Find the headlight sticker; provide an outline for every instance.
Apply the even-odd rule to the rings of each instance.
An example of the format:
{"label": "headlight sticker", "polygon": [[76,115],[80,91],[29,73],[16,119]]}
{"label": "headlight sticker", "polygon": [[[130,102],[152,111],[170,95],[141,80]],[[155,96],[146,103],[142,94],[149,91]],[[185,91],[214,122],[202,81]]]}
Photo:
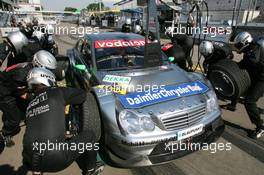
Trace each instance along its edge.
{"label": "headlight sticker", "polygon": [[132,93],[125,95],[118,95],[118,97],[121,103],[124,107],[125,108],[130,109],[139,108],[167,101],[179,98],[184,97],[200,94],[207,92],[209,89],[205,84],[199,81],[194,81],[196,82],[190,82],[178,85],[168,86],[166,86],[162,89],[158,91],[152,92],[154,91]]}

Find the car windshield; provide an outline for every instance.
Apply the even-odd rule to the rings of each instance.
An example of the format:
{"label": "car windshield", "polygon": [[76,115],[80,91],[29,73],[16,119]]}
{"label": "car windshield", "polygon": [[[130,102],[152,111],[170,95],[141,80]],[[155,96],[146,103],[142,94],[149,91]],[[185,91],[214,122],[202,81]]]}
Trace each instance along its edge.
{"label": "car windshield", "polygon": [[96,54],[95,52],[96,57],[97,67],[99,69],[124,69],[133,67],[134,68],[142,67],[144,63],[144,47],[128,47],[124,48],[104,48],[96,49]]}
{"label": "car windshield", "polygon": [[97,68],[99,70],[120,70],[134,68],[132,69],[138,68],[142,68],[144,65],[144,40],[129,40],[131,41],[115,40],[111,41],[107,40],[108,41],[99,41],[95,43],[95,56]]}

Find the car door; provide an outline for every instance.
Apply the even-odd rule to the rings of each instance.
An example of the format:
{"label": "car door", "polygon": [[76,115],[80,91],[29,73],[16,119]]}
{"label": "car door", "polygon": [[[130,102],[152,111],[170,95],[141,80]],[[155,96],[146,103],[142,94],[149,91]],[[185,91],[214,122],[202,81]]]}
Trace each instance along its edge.
{"label": "car door", "polygon": [[92,44],[91,40],[87,39],[85,39],[83,43],[82,52],[82,57],[84,61],[89,68],[90,69],[92,69]]}
{"label": "car door", "polygon": [[95,75],[96,71],[96,67],[94,62],[96,61],[94,59],[95,55],[94,57],[93,43],[91,39],[89,38],[87,38],[84,43],[85,43],[85,47],[83,47],[83,58],[86,64],[89,68],[88,70],[90,74],[89,83],[91,86],[95,86],[99,84],[98,80],[97,80]]}
{"label": "car door", "polygon": [[73,78],[74,85],[80,88],[88,90],[90,86],[89,84],[89,80],[91,76],[89,72],[87,71],[90,69],[88,64],[86,63],[89,63],[85,61],[87,56],[86,45],[87,47],[87,41],[84,39],[80,39],[77,43],[75,47],[73,52],[75,58],[74,62],[75,61],[74,65],[75,65],[74,69],[74,73]]}

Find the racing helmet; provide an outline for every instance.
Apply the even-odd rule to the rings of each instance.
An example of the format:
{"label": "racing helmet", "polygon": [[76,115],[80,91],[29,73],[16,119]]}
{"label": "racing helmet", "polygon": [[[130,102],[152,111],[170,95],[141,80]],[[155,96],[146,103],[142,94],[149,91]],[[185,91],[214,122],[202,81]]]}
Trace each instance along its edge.
{"label": "racing helmet", "polygon": [[33,32],[32,37],[36,37],[40,42],[44,37],[44,33],[40,32],[42,31],[37,31],[37,30]]}
{"label": "racing helmet", "polygon": [[55,70],[57,66],[57,62],[55,57],[50,53],[49,52],[44,50],[42,50],[38,51],[38,52],[34,54],[32,63],[34,67],[42,67],[46,68],[50,70]]}
{"label": "racing helmet", "polygon": [[131,22],[131,18],[127,18],[125,23],[128,25],[131,25],[132,21]]}
{"label": "racing helmet", "polygon": [[214,47],[212,43],[213,42],[208,41],[202,41],[199,47],[199,50],[202,55],[206,57],[211,55],[211,53],[212,55],[214,51]]}
{"label": "racing helmet", "polygon": [[257,41],[258,46],[259,44],[262,48],[263,50],[264,48],[264,38]]}
{"label": "racing helmet", "polygon": [[39,68],[34,68],[31,70],[29,72],[27,76],[27,82],[29,89],[32,89],[33,85],[43,85],[49,87],[55,86],[56,85],[56,81],[55,76],[52,72],[47,69],[38,67]]}
{"label": "racing helmet", "polygon": [[140,25],[136,25],[134,31],[134,33],[139,34],[140,34],[142,29]]}
{"label": "racing helmet", "polygon": [[199,4],[199,5],[203,3],[204,0],[193,0],[195,4]]}
{"label": "racing helmet", "polygon": [[235,47],[238,51],[240,54],[253,40],[253,38],[250,33],[246,32],[242,32],[240,33],[235,37],[234,41],[234,45]]}
{"label": "racing helmet", "polygon": [[166,30],[165,33],[165,34],[169,35],[173,35],[174,30],[173,27],[168,27],[164,30]]}
{"label": "racing helmet", "polygon": [[54,27],[52,25],[48,24],[46,27],[46,30],[47,34],[51,35],[54,34]]}
{"label": "racing helmet", "polygon": [[199,4],[197,5],[203,4],[201,3],[205,0],[188,0],[189,3],[194,4]]}
{"label": "racing helmet", "polygon": [[22,48],[27,45],[28,45],[28,41],[29,42],[27,37],[21,32],[20,31],[17,31],[9,33],[9,36],[8,34],[7,38],[10,43],[14,48],[16,52],[16,54],[20,54],[22,52]]}

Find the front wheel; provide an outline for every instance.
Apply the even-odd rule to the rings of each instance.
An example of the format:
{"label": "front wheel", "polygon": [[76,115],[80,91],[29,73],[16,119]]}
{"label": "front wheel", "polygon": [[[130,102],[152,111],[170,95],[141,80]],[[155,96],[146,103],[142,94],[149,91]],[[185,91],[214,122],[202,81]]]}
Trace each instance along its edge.
{"label": "front wheel", "polygon": [[87,96],[85,102],[80,106],[70,106],[67,119],[67,130],[69,131],[69,135],[76,135],[82,132],[84,132],[88,130],[93,132],[95,136],[95,141],[97,142],[100,140],[101,136],[101,123],[99,110],[97,105],[97,101],[92,93],[87,93]]}
{"label": "front wheel", "polygon": [[95,136],[95,141],[99,141],[101,137],[101,125],[100,114],[96,99],[92,93],[87,93],[86,101],[83,103],[81,108],[80,115],[82,116],[80,120],[80,127],[81,131],[90,130],[94,132]]}
{"label": "front wheel", "polygon": [[211,82],[215,89],[217,95],[221,98],[228,100],[233,100],[237,99],[246,93],[246,92],[250,86],[251,82],[250,77],[247,71],[239,68],[238,64],[235,62],[229,59],[224,59],[210,65],[209,64],[209,69],[207,75],[208,78]]}

